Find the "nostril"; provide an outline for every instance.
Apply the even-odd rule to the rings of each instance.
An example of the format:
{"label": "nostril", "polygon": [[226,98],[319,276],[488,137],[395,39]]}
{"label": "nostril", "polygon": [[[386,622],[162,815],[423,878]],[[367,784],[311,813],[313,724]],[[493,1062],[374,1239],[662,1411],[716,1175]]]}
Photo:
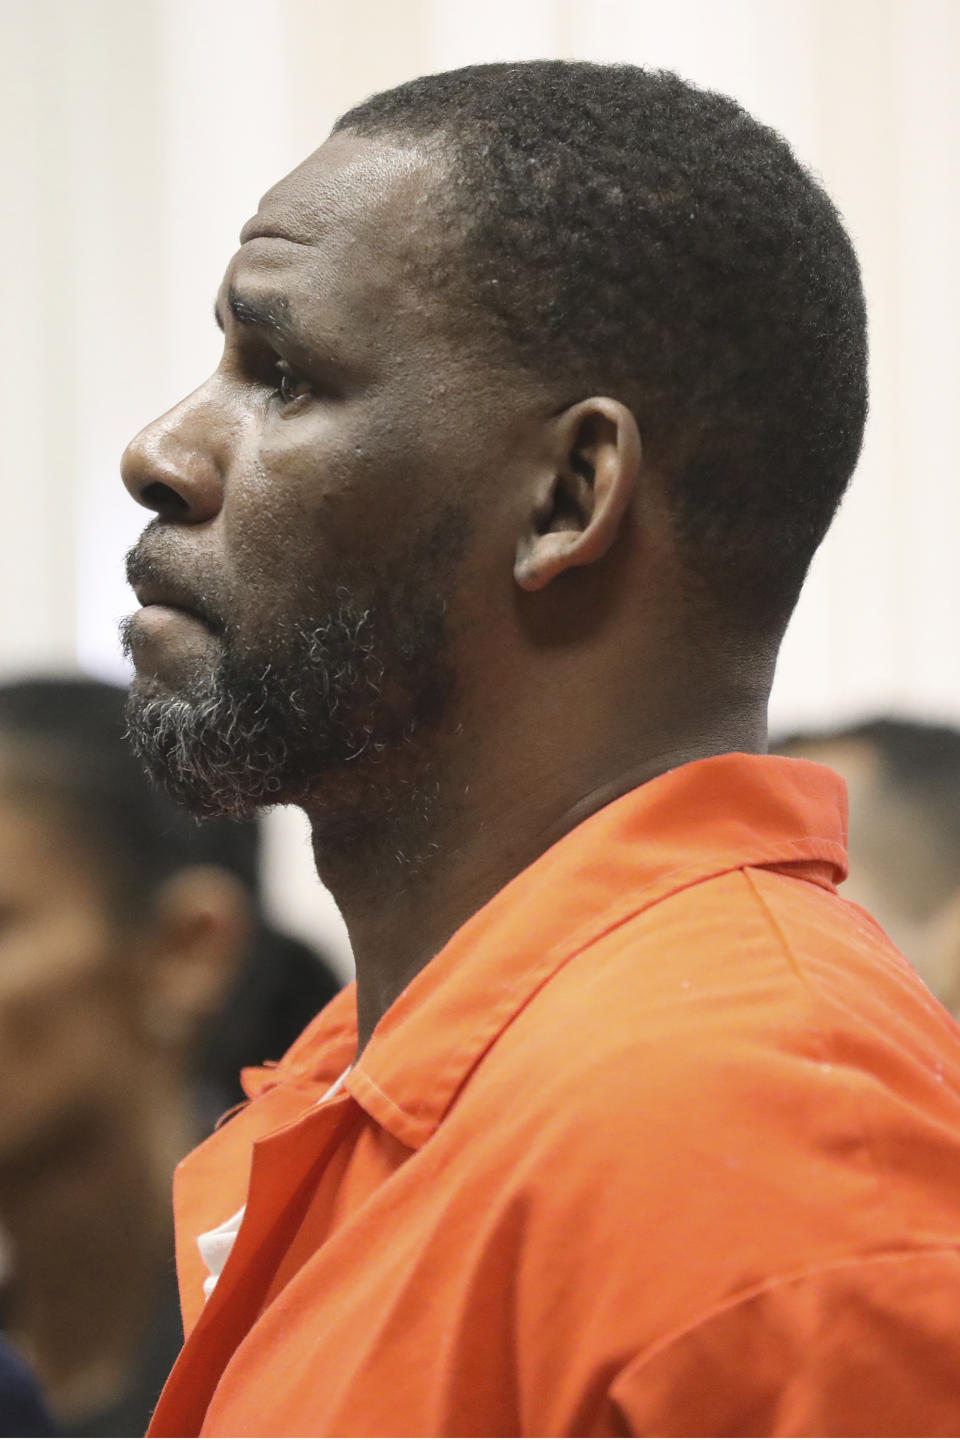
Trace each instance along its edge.
{"label": "nostril", "polygon": [[143,504],[164,518],[182,518],[189,512],[189,505],[176,490],[163,482],[155,481],[144,487],[140,497]]}

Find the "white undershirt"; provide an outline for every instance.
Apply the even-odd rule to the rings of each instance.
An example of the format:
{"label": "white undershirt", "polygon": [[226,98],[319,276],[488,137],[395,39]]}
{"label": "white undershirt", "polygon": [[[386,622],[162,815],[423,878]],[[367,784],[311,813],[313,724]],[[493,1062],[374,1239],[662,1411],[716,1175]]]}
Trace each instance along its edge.
{"label": "white undershirt", "polygon": [[[246,1209],[245,1205],[216,1228],[197,1236],[197,1242],[200,1253],[209,1273],[203,1284],[204,1295],[207,1300],[214,1290],[231,1252],[242,1224]],[[352,1066],[348,1066],[316,1104],[322,1104],[340,1091]]]}

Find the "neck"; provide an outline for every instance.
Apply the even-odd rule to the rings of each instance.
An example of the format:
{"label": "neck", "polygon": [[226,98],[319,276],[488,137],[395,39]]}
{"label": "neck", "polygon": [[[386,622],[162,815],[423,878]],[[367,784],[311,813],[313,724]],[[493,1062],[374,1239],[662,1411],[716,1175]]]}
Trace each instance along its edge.
{"label": "neck", "polygon": [[395,829],[387,846],[369,837],[363,848],[332,845],[328,822],[319,814],[311,815],[316,863],[321,878],[334,893],[350,933],[357,969],[358,1055],[362,1052],[379,1020],[400,993],[461,925],[511,880],[572,829],[611,801],[665,772],[695,760],[732,751],[755,753],[766,749],[765,705],[719,719],[714,709],[709,734],[703,734],[698,722],[650,733],[642,746],[635,737],[617,742],[612,738],[587,757],[563,763],[545,732],[530,728],[541,737],[535,753],[519,757],[486,729],[473,765],[449,764],[428,788],[436,795],[429,849],[419,836],[417,867],[404,862]]}
{"label": "neck", "polygon": [[169,1194],[172,1169],[193,1138],[180,1112],[150,1127],[131,1115],[96,1125],[77,1127],[46,1154],[0,1172],[0,1224],[11,1253],[11,1274],[3,1297],[7,1332],[35,1368],[55,1416],[67,1427],[121,1397],[138,1360],[143,1333],[156,1303],[157,1292],[172,1258],[172,1223]]}

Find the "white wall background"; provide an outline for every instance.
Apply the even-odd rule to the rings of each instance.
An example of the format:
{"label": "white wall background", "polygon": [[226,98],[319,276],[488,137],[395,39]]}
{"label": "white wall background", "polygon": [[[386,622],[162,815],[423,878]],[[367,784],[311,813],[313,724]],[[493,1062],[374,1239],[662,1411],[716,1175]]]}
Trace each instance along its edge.
{"label": "white wall background", "polygon": [[[143,522],[118,485],[117,460],[129,435],[199,381],[219,353],[210,303],[240,226],[265,188],[320,143],[335,116],[363,95],[422,72],[482,60],[563,56],[664,66],[733,95],[782,132],[822,177],[847,219],[863,262],[872,329],[872,411],[864,454],[847,502],[817,560],[785,645],[772,707],[775,727],[827,722],[881,708],[960,719],[960,481],[953,442],[960,367],[960,0],[625,0],[303,0],[0,0],[0,170],[4,215],[0,238],[0,675],[77,664],[102,675],[122,676],[115,622],[129,608],[120,559]],[[294,930],[327,932],[345,959],[345,942],[314,879],[299,821],[287,815],[275,822],[270,859],[273,900]]]}

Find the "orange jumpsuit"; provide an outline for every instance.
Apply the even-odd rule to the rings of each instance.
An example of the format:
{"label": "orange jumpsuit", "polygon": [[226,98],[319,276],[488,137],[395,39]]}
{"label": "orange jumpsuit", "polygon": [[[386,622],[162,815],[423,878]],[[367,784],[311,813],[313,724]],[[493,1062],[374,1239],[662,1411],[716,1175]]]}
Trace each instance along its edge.
{"label": "orange jumpsuit", "polygon": [[[180,1165],[175,1185],[178,1258],[187,1341],[155,1413],[151,1435],[879,1435],[960,1433],[960,1032],[871,919],[835,893],[845,868],[843,784],[828,771],[803,761],[727,754],[669,772],[602,809],[555,845],[470,919],[392,1005],[339,1094],[319,1099],[352,1059],[356,1039],[353,989],[336,998],[276,1067],[246,1073],[251,1102]],[[197,1238],[246,1203],[246,1215],[218,1286],[204,1306]]]}

